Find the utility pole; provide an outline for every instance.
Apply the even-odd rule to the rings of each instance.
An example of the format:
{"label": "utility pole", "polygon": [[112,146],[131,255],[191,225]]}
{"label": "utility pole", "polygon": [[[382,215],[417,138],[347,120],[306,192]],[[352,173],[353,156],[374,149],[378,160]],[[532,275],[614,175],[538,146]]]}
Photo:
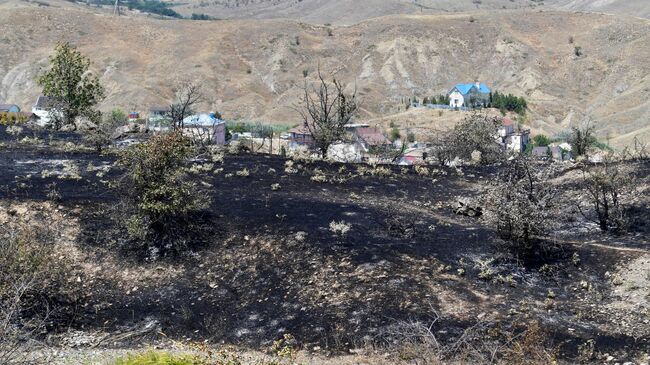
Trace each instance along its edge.
{"label": "utility pole", "polygon": [[116,16],[114,15],[120,16],[119,0],[115,0],[114,9],[113,15]]}

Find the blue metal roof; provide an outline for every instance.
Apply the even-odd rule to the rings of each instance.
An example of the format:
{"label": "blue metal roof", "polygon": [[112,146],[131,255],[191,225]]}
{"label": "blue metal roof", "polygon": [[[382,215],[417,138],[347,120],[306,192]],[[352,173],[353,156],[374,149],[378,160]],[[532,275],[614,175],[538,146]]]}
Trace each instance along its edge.
{"label": "blue metal roof", "polygon": [[187,116],[183,121],[184,125],[189,126],[212,126],[220,123],[224,121],[222,121],[216,118],[214,113],[207,114],[203,113],[202,114]]}
{"label": "blue metal roof", "polygon": [[[456,84],[455,87],[461,94],[465,95],[476,85],[473,83],[468,83],[466,84]],[[480,83],[479,86],[479,91],[482,93],[490,93],[491,91],[484,83]]]}

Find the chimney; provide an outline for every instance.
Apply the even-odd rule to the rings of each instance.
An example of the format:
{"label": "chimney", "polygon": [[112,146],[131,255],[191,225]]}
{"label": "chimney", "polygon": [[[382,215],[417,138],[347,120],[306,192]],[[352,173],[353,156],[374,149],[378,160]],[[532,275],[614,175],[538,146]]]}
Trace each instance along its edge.
{"label": "chimney", "polygon": [[475,82],[475,84],[476,88],[480,90],[480,83],[477,79]]}

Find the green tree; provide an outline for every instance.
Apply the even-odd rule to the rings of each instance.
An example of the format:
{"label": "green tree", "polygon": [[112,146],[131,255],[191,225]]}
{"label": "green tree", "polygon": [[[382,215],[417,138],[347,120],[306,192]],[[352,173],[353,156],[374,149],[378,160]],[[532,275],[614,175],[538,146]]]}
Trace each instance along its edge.
{"label": "green tree", "polygon": [[393,141],[395,141],[401,138],[401,134],[398,128],[396,127],[395,127],[391,129],[390,135],[390,139]]}
{"label": "green tree", "polygon": [[572,126],[569,138],[569,142],[572,147],[572,153],[576,156],[581,156],[586,154],[589,147],[598,141],[597,140],[594,134],[595,132],[595,127],[589,122],[585,123],[585,124],[577,126]]}
{"label": "green tree", "polygon": [[49,105],[56,130],[65,125],[75,126],[76,118],[81,117],[91,118],[96,114],[95,107],[104,97],[104,89],[97,76],[89,72],[90,60],[79,52],[76,48],[68,43],[59,43],[55,49],[55,54],[50,57],[50,68],[38,77],[38,84],[43,87],[43,94],[50,97]]}
{"label": "green tree", "polygon": [[533,144],[536,146],[543,147],[547,146],[551,143],[551,139],[547,136],[542,134],[540,134],[533,137]]}

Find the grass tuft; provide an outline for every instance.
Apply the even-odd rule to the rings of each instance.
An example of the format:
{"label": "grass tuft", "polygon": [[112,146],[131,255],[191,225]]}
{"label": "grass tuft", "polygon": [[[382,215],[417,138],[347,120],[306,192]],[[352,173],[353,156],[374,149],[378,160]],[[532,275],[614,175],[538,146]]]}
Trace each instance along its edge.
{"label": "grass tuft", "polygon": [[134,355],[128,355],[125,357],[117,359],[114,365],[204,365],[206,363],[197,357],[188,355],[174,355],[166,352],[148,351],[143,353]]}

